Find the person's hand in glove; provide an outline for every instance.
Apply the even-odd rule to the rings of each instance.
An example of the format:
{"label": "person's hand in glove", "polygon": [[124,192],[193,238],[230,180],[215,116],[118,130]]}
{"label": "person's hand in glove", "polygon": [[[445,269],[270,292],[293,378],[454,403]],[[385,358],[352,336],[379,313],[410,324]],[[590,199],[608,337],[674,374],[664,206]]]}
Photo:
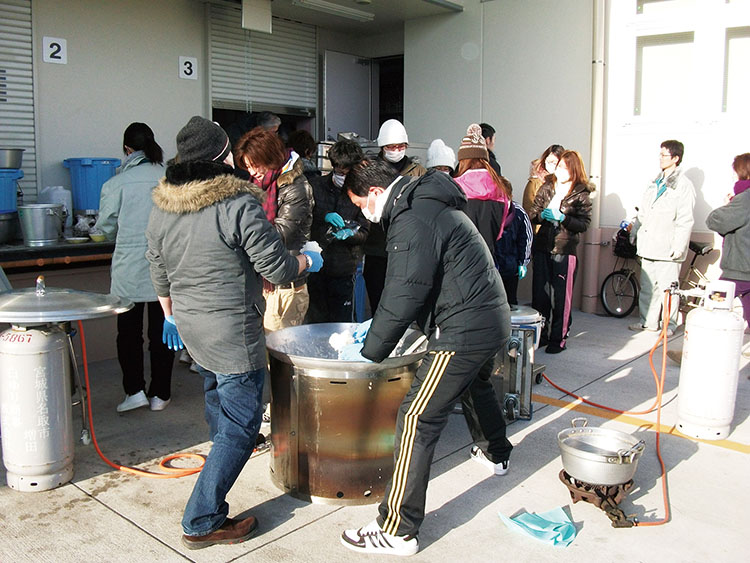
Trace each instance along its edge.
{"label": "person's hand in glove", "polygon": [[552,221],[562,222],[564,219],[564,214],[558,210],[551,209],[546,207],[541,213],[541,218],[545,220]]}
{"label": "person's hand in glove", "polygon": [[523,279],[526,276],[527,272],[527,267],[523,265],[519,265],[518,270],[518,276],[519,280]]}
{"label": "person's hand in glove", "polygon": [[361,355],[361,351],[363,346],[362,343],[355,343],[344,346],[339,353],[339,360],[350,361],[365,362],[372,363],[372,361],[366,358]]}
{"label": "person's hand in glove", "polygon": [[354,235],[354,231],[349,228],[340,229],[333,233],[334,238],[338,240],[344,240],[349,238]]}
{"label": "person's hand in glove", "polygon": [[352,336],[353,336],[355,343],[363,343],[369,331],[372,322],[372,318],[359,324],[355,329]]}
{"label": "person's hand in glove", "polygon": [[323,265],[323,259],[320,253],[315,251],[307,250],[302,252],[308,259],[308,266],[306,270],[308,272],[319,272]]}
{"label": "person's hand in glove", "polygon": [[165,317],[163,328],[162,342],[166,344],[168,348],[175,351],[184,348],[184,345],[181,339],[173,316],[171,315]]}
{"label": "person's hand in glove", "polygon": [[342,217],[338,213],[334,212],[328,212],[324,218],[325,222],[330,224],[337,228],[341,228],[345,227],[345,223]]}

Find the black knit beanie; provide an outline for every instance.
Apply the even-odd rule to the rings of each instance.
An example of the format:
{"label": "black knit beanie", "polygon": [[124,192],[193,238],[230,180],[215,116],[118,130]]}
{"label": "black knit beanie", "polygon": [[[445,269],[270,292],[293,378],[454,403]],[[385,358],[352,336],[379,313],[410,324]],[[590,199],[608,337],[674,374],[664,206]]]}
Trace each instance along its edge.
{"label": "black knit beanie", "polygon": [[216,123],[199,116],[193,116],[177,135],[176,142],[180,162],[199,161],[211,161],[222,162],[232,150],[229,138],[223,129]]}

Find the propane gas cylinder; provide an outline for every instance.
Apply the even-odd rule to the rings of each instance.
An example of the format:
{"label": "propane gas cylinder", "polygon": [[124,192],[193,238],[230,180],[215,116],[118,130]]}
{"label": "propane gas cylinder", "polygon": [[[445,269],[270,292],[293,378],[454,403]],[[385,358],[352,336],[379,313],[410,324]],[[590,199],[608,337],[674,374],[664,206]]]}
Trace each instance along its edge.
{"label": "propane gas cylinder", "polygon": [[686,318],[684,342],[678,391],[678,416],[677,427],[680,432],[691,437],[709,440],[719,440],[728,436],[733,417],[738,382],[740,357],[744,330],[744,321],[741,315],[733,309],[734,283],[726,281],[708,283],[702,305],[689,312]]}
{"label": "propane gas cylinder", "polygon": [[0,425],[2,429],[3,462],[7,470],[6,479],[9,487],[26,492],[52,489],[69,481],[73,475],[74,442],[72,420],[70,365],[67,335],[58,325],[50,324],[25,328],[14,326],[0,334]]}

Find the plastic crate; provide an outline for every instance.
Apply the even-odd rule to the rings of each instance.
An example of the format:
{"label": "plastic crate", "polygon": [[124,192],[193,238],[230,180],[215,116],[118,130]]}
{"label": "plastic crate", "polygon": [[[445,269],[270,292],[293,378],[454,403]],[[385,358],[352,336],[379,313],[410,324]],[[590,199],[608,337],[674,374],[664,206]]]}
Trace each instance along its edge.
{"label": "plastic crate", "polygon": [[102,185],[116,173],[116,169],[120,166],[121,160],[114,158],[68,158],[63,161],[64,166],[69,169],[71,177],[74,210],[98,210]]}
{"label": "plastic crate", "polygon": [[11,213],[17,211],[17,180],[24,177],[24,172],[20,169],[0,169],[0,213]]}

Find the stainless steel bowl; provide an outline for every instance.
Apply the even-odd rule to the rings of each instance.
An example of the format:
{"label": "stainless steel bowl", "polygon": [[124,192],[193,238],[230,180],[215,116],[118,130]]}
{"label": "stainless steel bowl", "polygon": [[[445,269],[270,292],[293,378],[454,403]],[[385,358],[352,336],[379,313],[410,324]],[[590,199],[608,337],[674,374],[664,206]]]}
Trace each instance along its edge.
{"label": "stainless steel bowl", "polygon": [[[563,467],[567,473],[576,479],[595,485],[616,485],[626,483],[632,479],[637,468],[637,462],[645,448],[645,442],[623,432],[608,429],[586,426],[587,422],[586,418],[575,418],[571,421],[572,427],[558,433],[558,443],[561,453]],[[582,422],[582,426],[577,426],[577,422]]]}
{"label": "stainless steel bowl", "polygon": [[22,160],[24,149],[16,148],[0,148],[0,169],[20,169],[22,166]]}

